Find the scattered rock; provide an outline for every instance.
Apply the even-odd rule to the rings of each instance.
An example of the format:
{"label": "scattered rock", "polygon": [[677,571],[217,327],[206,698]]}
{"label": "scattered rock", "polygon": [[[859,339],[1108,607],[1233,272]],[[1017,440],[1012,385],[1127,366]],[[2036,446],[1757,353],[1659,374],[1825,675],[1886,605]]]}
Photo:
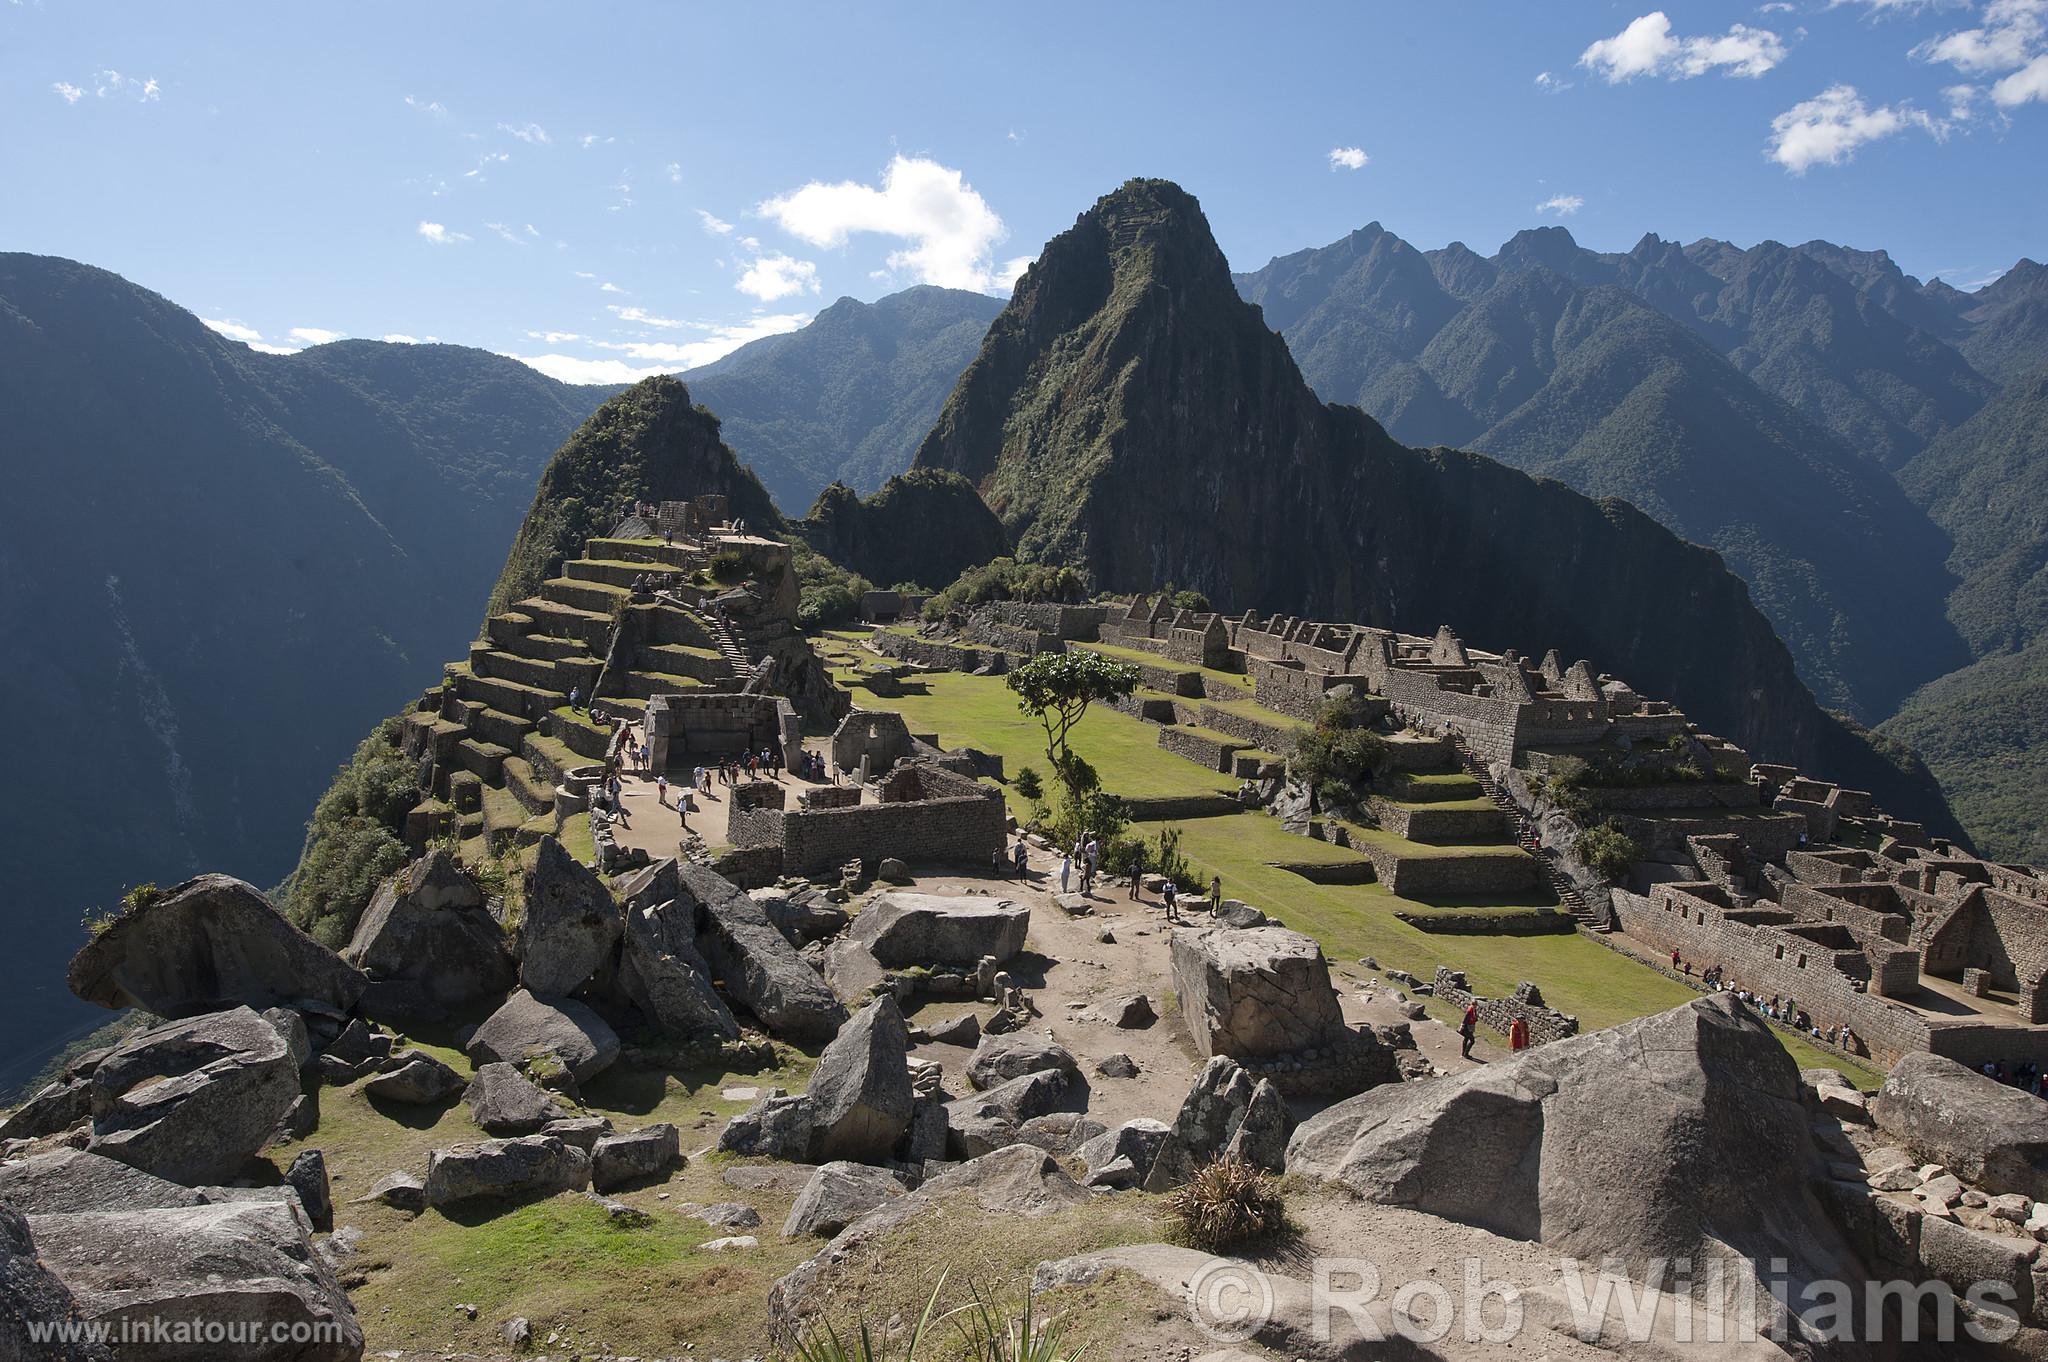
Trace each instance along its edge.
{"label": "scattered rock", "polygon": [[480,1065],[492,1062],[520,1064],[534,1056],[553,1055],[579,1083],[600,1073],[616,1059],[621,1045],[613,1029],[585,1004],[568,998],[543,998],[523,989],[514,992],[477,1030],[466,1048],[470,1059]]}
{"label": "scattered rock", "polygon": [[639,907],[636,895],[629,896],[618,976],[619,990],[664,1037],[688,1044],[739,1038],[740,1027],[713,986],[711,968],[697,948],[694,911],[674,896],[680,884],[672,861],[664,861],[635,877],[639,895],[659,893],[666,887],[669,898]]}
{"label": "scattered rock", "polygon": [[704,1206],[686,1205],[677,1209],[681,1212],[692,1215],[711,1226],[738,1231],[756,1228],[762,1221],[757,1209],[743,1203],[723,1202]]}
{"label": "scattered rock", "polygon": [[911,877],[906,865],[902,860],[892,857],[884,857],[877,863],[876,877],[892,884],[910,883]]}
{"label": "scattered rock", "polygon": [[416,1176],[402,1170],[390,1173],[379,1179],[364,1196],[357,1198],[358,1202],[385,1204],[399,1210],[414,1214],[424,1211],[427,1201],[425,1184]]}
{"label": "scattered rock", "polygon": [[1137,1076],[1140,1070],[1136,1062],[1128,1055],[1121,1052],[1117,1052],[1102,1058],[1095,1067],[1095,1072],[1101,1076],[1113,1078],[1132,1078]]}
{"label": "scattered rock", "polygon": [[1235,929],[1247,929],[1267,926],[1271,921],[1263,912],[1239,900],[1226,899],[1212,918],[1218,925]]}
{"label": "scattered rock", "polygon": [[1029,907],[1009,900],[975,895],[943,896],[890,890],[877,896],[855,919],[848,938],[862,944],[881,965],[892,967],[939,964],[975,966],[986,956],[1003,964],[1022,951],[1029,929]]}
{"label": "scattered rock", "polygon": [[955,1045],[970,1049],[979,1044],[981,1037],[981,1026],[978,1016],[972,1012],[967,1012],[943,1022],[934,1024],[926,1030],[929,1043]]}
{"label": "scattered rock", "polygon": [[524,915],[520,925],[520,984],[528,993],[564,998],[591,983],[609,968],[623,929],[620,912],[605,881],[570,855],[553,836],[541,837],[534,867],[526,876]]}
{"label": "scattered rock", "polygon": [[1069,1077],[1079,1077],[1079,1068],[1071,1053],[1048,1036],[1014,1032],[1008,1036],[984,1037],[967,1069],[968,1080],[976,1089],[989,1089],[1029,1074],[1047,1071],[1057,1071]]}
{"label": "scattered rock", "polygon": [[591,1155],[591,1176],[593,1185],[600,1193],[633,1182],[664,1176],[681,1161],[679,1134],[674,1124],[661,1123],[628,1133],[603,1136],[597,1140]]}
{"label": "scattered rock", "polygon": [[881,1169],[847,1161],[834,1161],[816,1168],[798,1196],[781,1231],[785,1239],[807,1235],[830,1238],[889,1198],[903,1194],[904,1189],[895,1176]]}
{"label": "scattered rock", "polygon": [[758,1237],[751,1235],[722,1237],[701,1243],[698,1247],[702,1250],[712,1252],[724,1252],[759,1248]]}
{"label": "scattered rock", "polygon": [[[265,1346],[233,1355],[248,1358],[290,1358],[297,1362],[357,1362],[365,1343],[352,1307],[326,1262],[313,1249],[297,1210],[276,1202],[247,1202],[114,1213],[37,1216],[33,1223],[35,1246],[47,1268],[71,1290],[83,1318],[116,1327],[123,1321],[147,1319],[176,1336],[208,1337],[206,1328],[229,1320],[254,1326]],[[197,1357],[193,1352],[162,1353],[124,1347],[123,1358]],[[292,1339],[289,1352],[274,1351],[276,1338]]]}
{"label": "scattered rock", "polygon": [[[613,1128],[610,1119],[600,1116],[553,1119],[540,1127],[539,1133],[557,1138],[588,1153],[593,1151],[599,1139],[612,1133]],[[492,1131],[497,1134],[522,1133],[513,1131]]]}
{"label": "scattered rock", "polygon": [[410,1050],[392,1057],[399,1065],[380,1073],[364,1085],[363,1094],[375,1099],[409,1105],[432,1105],[446,1100],[464,1089],[463,1079],[451,1066],[422,1051]]}
{"label": "scattered rock", "polygon": [[84,1339],[68,1340],[56,1331],[80,1318],[80,1311],[70,1289],[40,1261],[27,1222],[17,1208],[0,1204],[0,1357],[21,1362],[111,1362],[105,1344]]}
{"label": "scattered rock", "polygon": [[1142,994],[1128,994],[1110,1000],[1096,1010],[1096,1015],[1111,1025],[1121,1029],[1141,1029],[1149,1026],[1158,1018],[1149,998]]}
{"label": "scattered rock", "polygon": [[718,1146],[720,1150],[745,1156],[755,1156],[802,1162],[809,1160],[812,1137],[811,1103],[807,1095],[785,1095],[777,1091],[765,1096],[747,1111],[732,1118],[721,1133]]}
{"label": "scattered rock", "polygon": [[906,1026],[893,998],[885,996],[870,1004],[847,1022],[821,1055],[807,1092],[812,1130],[808,1157],[813,1161],[849,1159],[873,1164],[886,1159],[909,1127],[914,1096],[906,1063],[909,1043]]}
{"label": "scattered rock", "polygon": [[808,965],[750,897],[703,866],[679,865],[679,900],[693,908],[697,948],[723,981],[730,996],[748,1009],[773,1035],[797,1041],[825,1041],[834,1036],[848,1014],[815,970]]}
{"label": "scattered rock", "polygon": [[1030,1073],[993,1088],[946,1104],[949,1156],[958,1159],[973,1159],[1015,1143],[1019,1127],[1027,1120],[1049,1113],[1065,1096],[1070,1082],[1066,1073],[1055,1069]]}
{"label": "scattered rock", "polygon": [[295,1192],[315,1231],[330,1232],[333,1227],[333,1204],[330,1184],[324,1156],[320,1150],[304,1150],[297,1155],[283,1174],[284,1182]]}
{"label": "scattered rock", "polygon": [[503,995],[514,986],[516,973],[501,926],[490,916],[481,892],[448,851],[434,849],[382,884],[363,914],[341,959],[363,970],[373,981],[403,981],[416,985],[418,999],[430,1013],[442,1013]]}
{"label": "scattered rock", "polygon": [[26,1215],[62,1214],[153,1209],[202,1204],[202,1194],[105,1156],[86,1151],[63,1149],[0,1165],[0,1201]]}
{"label": "scattered rock", "polygon": [[515,1350],[523,1351],[530,1347],[532,1342],[532,1328],[529,1320],[522,1316],[516,1316],[507,1321],[502,1333],[507,1345]]}
{"label": "scattered rock", "polygon": [[567,1113],[540,1088],[529,1080],[510,1063],[496,1061],[480,1065],[464,1096],[474,1123],[496,1137],[529,1134],[566,1117]]}
{"label": "scattered rock", "polygon": [[430,1153],[426,1183],[427,1204],[440,1207],[476,1198],[505,1199],[539,1197],[581,1189],[590,1181],[591,1159],[580,1150],[552,1137],[540,1135],[463,1144]]}
{"label": "scattered rock", "polygon": [[263,1146],[299,1093],[299,1076],[286,1041],[268,1021],[247,1006],[168,1023],[139,1033],[117,1047],[93,1072],[91,1150],[186,1185],[229,1180]]}
{"label": "scattered rock", "polygon": [[2048,1200],[2048,1103],[1952,1061],[1922,1051],[1906,1055],[1893,1069],[1868,1109],[1879,1128],[1925,1158],[1942,1162],[1973,1183]]}
{"label": "scattered rock", "polygon": [[240,1005],[259,1009],[311,998],[345,1012],[354,1007],[366,986],[363,975],[287,921],[265,897],[248,884],[224,875],[206,874],[174,886],[143,907],[123,913],[79,951],[69,966],[68,983],[74,995],[109,1009],[139,1007],[160,1016],[178,1018]]}
{"label": "scattered rock", "polygon": [[1136,1118],[1112,1132],[1097,1136],[1082,1145],[1078,1152],[1088,1170],[1084,1185],[1125,1189],[1142,1186],[1155,1160],[1171,1135],[1171,1127],[1151,1118]]}

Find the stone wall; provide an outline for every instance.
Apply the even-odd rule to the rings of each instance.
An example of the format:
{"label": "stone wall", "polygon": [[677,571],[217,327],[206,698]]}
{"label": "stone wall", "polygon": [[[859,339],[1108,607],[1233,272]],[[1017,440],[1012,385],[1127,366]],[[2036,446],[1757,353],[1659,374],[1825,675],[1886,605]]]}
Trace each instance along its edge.
{"label": "stone wall", "polygon": [[881,655],[935,670],[974,673],[980,672],[1001,673],[1009,670],[1010,658],[1002,650],[927,639],[887,630],[874,632],[867,640],[868,646]]}
{"label": "stone wall", "polygon": [[1160,747],[1183,757],[1210,770],[1225,773],[1231,771],[1231,755],[1247,746],[1243,740],[1195,728],[1161,727],[1158,731],[1157,740]]}
{"label": "stone wall", "polygon": [[776,696],[703,690],[654,695],[647,704],[646,736],[653,770],[663,771],[781,744],[786,750],[801,739],[801,722],[789,700]]}
{"label": "stone wall", "polygon": [[964,864],[984,869],[1007,844],[1007,817],[1001,794],[967,778],[911,762],[896,768],[883,777],[880,803],[838,808],[783,812],[779,832],[785,873],[809,875],[858,859],[871,869],[878,860],[891,857],[911,862]]}
{"label": "stone wall", "polygon": [[1378,880],[1397,896],[1424,901],[1501,894],[1518,894],[1538,888],[1543,879],[1541,863],[1528,854],[1462,854],[1404,855],[1380,841],[1363,841],[1359,847],[1373,862]]}
{"label": "stone wall", "polygon": [[1247,655],[1245,666],[1254,683],[1254,693],[1260,704],[1291,717],[1308,721],[1315,720],[1327,690],[1338,685],[1352,685],[1362,696],[1373,689],[1363,675],[1311,671],[1297,664]]}
{"label": "stone wall", "polygon": [[1488,998],[1478,995],[1471,989],[1463,972],[1439,966],[1433,984],[1433,996],[1461,1010],[1476,1003],[1480,1022],[1505,1038],[1513,1021],[1518,1017],[1526,1021],[1532,1046],[1576,1035],[1579,1029],[1578,1018],[1548,1008],[1536,985],[1529,981],[1520,982],[1509,998]]}
{"label": "stone wall", "polygon": [[1376,795],[1370,797],[1370,805],[1382,828],[1409,841],[1446,843],[1475,841],[1503,836],[1505,816],[1502,810],[1489,804],[1486,808],[1459,808],[1425,804],[1405,806]]}
{"label": "stone wall", "polygon": [[1075,605],[1046,602],[990,602],[984,609],[989,618],[1003,624],[1049,635],[1056,639],[1086,642],[1098,641],[1104,619],[1109,613],[1109,607],[1097,604]]}
{"label": "stone wall", "polygon": [[1896,889],[1889,885],[1876,883],[1818,886],[1790,883],[1780,889],[1778,903],[1801,919],[1818,922],[1840,922],[1864,940],[1889,940],[1901,945],[1909,944],[1913,918],[1900,906]]}
{"label": "stone wall", "polygon": [[749,781],[733,786],[728,792],[728,840],[734,847],[751,848],[781,844],[785,816],[786,788],[776,781]]}

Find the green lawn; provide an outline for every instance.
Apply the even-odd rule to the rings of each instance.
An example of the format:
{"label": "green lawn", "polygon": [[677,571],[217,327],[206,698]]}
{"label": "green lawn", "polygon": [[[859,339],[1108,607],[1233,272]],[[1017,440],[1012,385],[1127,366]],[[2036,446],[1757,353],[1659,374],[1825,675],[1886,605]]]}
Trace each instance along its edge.
{"label": "green lawn", "polygon": [[1080,643],[1071,646],[1094,651],[1115,659],[1176,672],[1197,672],[1202,675],[1209,698],[1226,700],[1236,697],[1250,697],[1253,683],[1247,675],[1210,668],[1191,666],[1171,659],[1162,654],[1105,643]]}

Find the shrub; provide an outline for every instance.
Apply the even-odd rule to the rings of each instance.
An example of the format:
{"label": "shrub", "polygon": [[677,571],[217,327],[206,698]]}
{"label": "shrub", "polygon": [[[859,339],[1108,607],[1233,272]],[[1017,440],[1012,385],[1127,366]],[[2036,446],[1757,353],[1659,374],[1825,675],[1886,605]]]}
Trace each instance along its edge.
{"label": "shrub", "polygon": [[1043,796],[1043,783],[1039,774],[1032,766],[1024,766],[1019,768],[1012,778],[1011,784],[1019,796],[1034,803],[1038,802]]}
{"label": "shrub", "polygon": [[1588,869],[1610,884],[1618,882],[1645,853],[1639,845],[1609,822],[1586,828],[1579,835],[1575,847],[1576,856]]}
{"label": "shrub", "polygon": [[1194,1248],[1214,1253],[1250,1241],[1281,1233],[1287,1226],[1285,1203],[1277,1179],[1262,1169],[1236,1158],[1224,1157],[1204,1166],[1170,1196],[1168,1207],[1178,1238]]}
{"label": "shrub", "polygon": [[1319,709],[1314,727],[1297,734],[1289,758],[1290,773],[1314,789],[1325,808],[1342,809],[1356,805],[1359,790],[1371,781],[1385,760],[1386,747],[1384,739],[1365,725],[1368,711],[1363,698],[1353,695],[1324,701]]}
{"label": "shrub", "polygon": [[713,553],[708,560],[708,570],[714,579],[720,581],[729,581],[739,576],[743,567],[744,559],[739,550],[725,549]]}
{"label": "shrub", "polygon": [[405,865],[410,856],[399,835],[405,815],[420,799],[415,766],[398,748],[399,719],[382,721],[360,745],[317,804],[298,866],[274,894],[288,920],[334,949],[346,944],[378,884]]}
{"label": "shrub", "polygon": [[1087,595],[1086,581],[1075,569],[1041,564],[1023,564],[1006,557],[969,569],[928,601],[924,612],[926,619],[942,619],[946,614],[998,600],[1077,602]]}

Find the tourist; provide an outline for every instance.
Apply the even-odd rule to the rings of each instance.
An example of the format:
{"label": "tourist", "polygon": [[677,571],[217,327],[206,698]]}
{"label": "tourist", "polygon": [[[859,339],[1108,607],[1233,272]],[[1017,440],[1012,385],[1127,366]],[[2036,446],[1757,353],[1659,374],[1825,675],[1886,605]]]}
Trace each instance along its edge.
{"label": "tourist", "polygon": [[1101,847],[1099,842],[1091,832],[1087,838],[1085,849],[1088,864],[1089,878],[1091,884],[1100,871]]}
{"label": "tourist", "polygon": [[1212,876],[1212,881],[1209,892],[1209,909],[1212,916],[1220,914],[1223,901],[1223,895],[1220,875]]}
{"label": "tourist", "polygon": [[1509,1030],[1510,1051],[1518,1053],[1529,1048],[1529,1027],[1525,1017],[1517,1015],[1511,1023]]}
{"label": "tourist", "polygon": [[1061,861],[1059,871],[1059,878],[1060,892],[1064,894],[1068,892],[1073,859],[1071,854],[1064,854]]}
{"label": "tourist", "polygon": [[668,807],[668,783],[665,773],[656,776],[657,804],[663,807]]}
{"label": "tourist", "polygon": [[1178,888],[1176,882],[1169,876],[1163,885],[1162,896],[1166,920],[1169,924],[1177,924],[1180,920],[1177,911]]}
{"label": "tourist", "polygon": [[1131,897],[1134,902],[1142,902],[1143,883],[1145,872],[1145,854],[1142,841],[1132,851],[1130,866],[1131,886]]}
{"label": "tourist", "polygon": [[1014,848],[1014,862],[1017,878],[1023,880],[1028,878],[1028,855],[1026,843],[1020,838]]}
{"label": "tourist", "polygon": [[579,707],[581,696],[580,685],[572,685],[568,700],[569,707],[574,713]]}
{"label": "tourist", "polygon": [[1459,1029],[1461,1040],[1461,1057],[1471,1059],[1476,1036],[1476,1029],[1478,1021],[1476,1002],[1468,1004],[1464,1012]]}
{"label": "tourist", "polygon": [[994,878],[1007,878],[1006,860],[1001,849],[991,851],[991,873]]}
{"label": "tourist", "polygon": [[1680,968],[1681,962],[1680,952],[1675,946],[1671,952],[1670,957],[1671,967],[1675,972]]}
{"label": "tourist", "polygon": [[693,802],[691,796],[687,791],[679,792],[676,806],[681,830],[685,833],[689,832],[688,818],[693,809]]}

